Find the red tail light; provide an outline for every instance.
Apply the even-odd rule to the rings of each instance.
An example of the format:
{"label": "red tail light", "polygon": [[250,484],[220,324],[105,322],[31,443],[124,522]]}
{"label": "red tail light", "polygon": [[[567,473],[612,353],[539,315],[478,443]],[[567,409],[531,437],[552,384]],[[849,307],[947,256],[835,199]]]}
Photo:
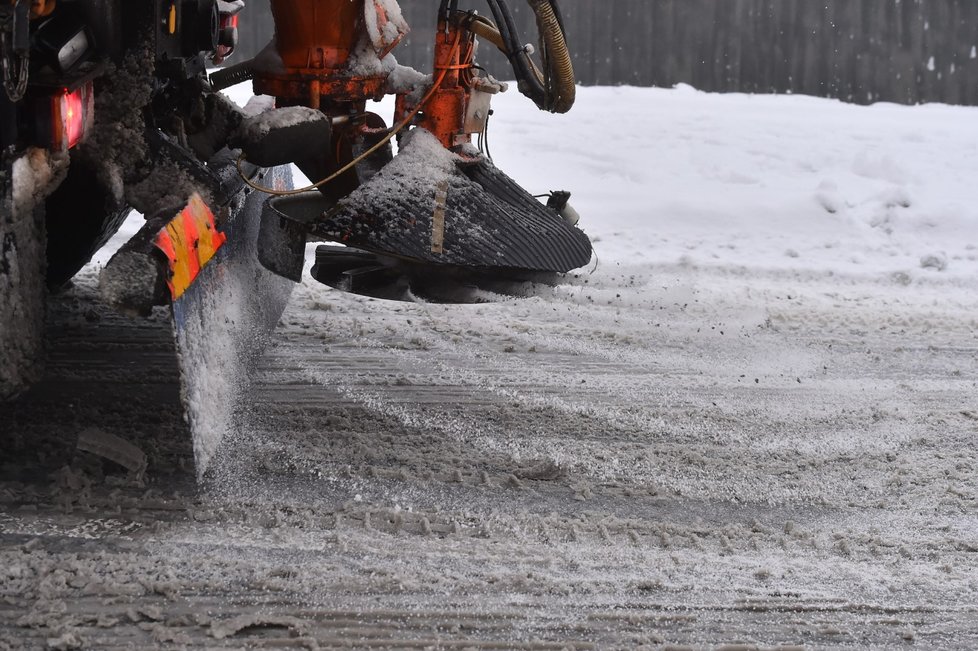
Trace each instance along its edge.
{"label": "red tail light", "polygon": [[74,147],[83,137],[85,133],[85,108],[82,88],[71,92],[66,92],[61,98],[61,109],[64,131],[68,148]]}
{"label": "red tail light", "polygon": [[[218,36],[218,44],[212,59],[215,64],[219,64],[223,62],[233,53],[238,41],[238,35],[239,15],[236,13],[231,13],[221,12]],[[236,10],[240,10],[240,6]]]}
{"label": "red tail light", "polygon": [[66,150],[74,147],[83,140],[92,123],[94,115],[94,98],[91,81],[73,90],[64,89],[42,100],[38,120],[38,144],[56,150]]}

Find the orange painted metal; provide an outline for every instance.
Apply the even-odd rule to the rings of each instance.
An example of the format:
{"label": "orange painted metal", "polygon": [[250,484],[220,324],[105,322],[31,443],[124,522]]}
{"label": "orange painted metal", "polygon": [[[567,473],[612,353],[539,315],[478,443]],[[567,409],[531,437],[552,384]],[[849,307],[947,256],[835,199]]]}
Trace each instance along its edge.
{"label": "orange painted metal", "polygon": [[338,115],[349,113],[367,100],[382,97],[385,75],[357,75],[351,63],[355,47],[366,37],[365,16],[365,0],[272,0],[271,6],[276,28],[275,46],[281,65],[276,69],[262,69],[255,71],[254,88],[256,93],[272,95],[280,99],[280,104],[297,104],[325,109],[325,113]]}
{"label": "orange painted metal", "polygon": [[[277,57],[265,57],[253,68],[255,93],[275,96],[278,106],[301,105],[317,109],[328,116],[343,119],[334,123],[332,135],[334,146],[328,153],[330,169],[340,169],[352,161],[356,143],[362,143],[372,129],[364,120],[367,100],[382,98],[387,84],[387,74],[379,63],[401,40],[409,29],[399,14],[388,11],[390,4],[378,0],[270,0],[276,27],[275,49]],[[467,121],[474,85],[475,36],[468,27],[469,15],[457,11],[450,19],[442,18],[436,32],[434,77],[438,85],[427,94],[424,106],[418,106],[417,94],[406,92],[398,95],[394,122],[404,122],[416,109],[420,110],[412,124],[431,131],[446,148],[453,149],[471,142]],[[356,188],[359,182],[356,172],[351,171],[322,190],[339,198]],[[355,52],[359,46],[372,50],[365,53]]]}
{"label": "orange painted metal", "polygon": [[279,74],[264,74],[261,78],[255,77],[254,84],[255,93],[274,96],[279,99],[278,105],[296,105],[311,106],[316,103],[310,100],[311,90],[315,83],[319,86],[316,96],[319,100],[319,108],[326,108],[325,112],[333,116],[357,112],[351,109],[351,105],[365,104],[367,100],[384,97],[383,88],[386,80],[382,77],[362,78],[324,78],[317,73],[310,73],[303,71],[292,71]]}
{"label": "orange painted metal", "polygon": [[56,0],[31,0],[30,9],[30,18],[33,20],[49,16],[54,10],[56,6]]}
{"label": "orange painted metal", "polygon": [[445,147],[450,149],[471,142],[471,138],[465,131],[464,125],[467,105],[471,95],[474,70],[475,35],[459,21],[441,21],[437,30],[434,65],[436,72],[446,71],[440,86],[427,102],[418,125],[433,133]]}
{"label": "orange painted metal", "polygon": [[391,15],[390,6],[382,0],[367,0],[369,4],[366,9],[366,13],[368,21],[373,17],[376,22],[376,30],[370,34],[373,45],[381,60],[398,45],[410,29],[407,24],[400,15]]}
{"label": "orange painted metal", "polygon": [[226,241],[226,235],[218,230],[213,213],[201,197],[195,192],[189,200],[187,206],[157,234],[155,242],[157,247],[166,257],[169,270],[167,284],[173,300],[179,299]]}
{"label": "orange painted metal", "polygon": [[361,33],[365,8],[363,0],[273,0],[271,6],[277,33],[276,47],[285,68],[337,72],[345,67]]}

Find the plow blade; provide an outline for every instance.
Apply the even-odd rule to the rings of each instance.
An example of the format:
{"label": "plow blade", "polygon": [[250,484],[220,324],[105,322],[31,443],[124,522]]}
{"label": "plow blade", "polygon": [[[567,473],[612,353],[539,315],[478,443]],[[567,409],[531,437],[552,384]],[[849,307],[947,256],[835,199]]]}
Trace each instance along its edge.
{"label": "plow blade", "polygon": [[[267,196],[260,193],[242,191],[216,214],[196,195],[176,217],[148,221],[147,226],[115,255],[103,271],[99,283],[103,296],[120,308],[144,312],[150,304],[171,303],[185,413],[192,432],[197,476],[202,478],[226,438],[235,431],[246,406],[243,400],[251,374],[288,302],[294,283],[265,269],[258,261],[257,253],[261,215]],[[258,171],[261,182],[283,189],[292,187],[291,171],[286,166]],[[133,287],[146,289],[140,295],[133,295]]]}
{"label": "plow blade", "polygon": [[[243,398],[252,372],[286,306],[294,284],[266,270],[259,264],[256,252],[262,208],[267,197],[259,193],[249,193],[237,210],[231,212],[221,228],[227,239],[211,264],[206,265],[192,284],[172,305],[174,328],[179,358],[184,405],[192,430],[197,474],[199,478],[207,470],[223,439],[235,430],[236,420],[244,409]],[[268,170],[265,181],[284,188],[292,185],[288,166]]]}

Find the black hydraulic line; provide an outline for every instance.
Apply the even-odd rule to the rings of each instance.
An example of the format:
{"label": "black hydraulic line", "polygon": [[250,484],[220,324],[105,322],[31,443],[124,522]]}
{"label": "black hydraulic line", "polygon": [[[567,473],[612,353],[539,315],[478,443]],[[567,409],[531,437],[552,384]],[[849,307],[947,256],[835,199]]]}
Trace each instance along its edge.
{"label": "black hydraulic line", "polygon": [[506,20],[506,15],[501,5],[501,0],[486,0],[489,6],[498,30],[506,47],[506,54],[517,78],[517,81],[521,81],[522,75],[518,59],[522,53],[522,46],[519,42],[518,35],[513,32],[512,27],[512,22]]}
{"label": "black hydraulic line", "polygon": [[539,35],[539,54],[542,60],[542,70],[538,69],[529,51],[529,47],[521,43],[515,20],[506,0],[486,0],[496,24],[490,31],[477,30],[497,44],[509,60],[518,83],[518,90],[533,101],[542,110],[564,113],[574,104],[574,79],[572,62],[567,47],[563,19],[556,0],[528,0],[537,20]]}
{"label": "black hydraulic line", "polygon": [[507,29],[510,34],[512,52],[515,54],[521,53],[525,53],[524,45],[520,39],[519,32],[512,13],[505,1],[506,0],[494,0],[499,6]]}
{"label": "black hydraulic line", "polygon": [[512,13],[504,0],[489,0],[490,3],[497,3],[505,26],[509,34],[508,40],[511,48],[510,59],[516,75],[519,89],[522,93],[531,99],[539,106],[543,107],[547,101],[546,97],[547,93],[531,66],[529,56],[519,38],[519,33]]}
{"label": "black hydraulic line", "polygon": [[[0,172],[3,172],[4,156],[8,147],[12,147],[17,141],[17,112],[15,103],[10,100],[5,92],[0,91]],[[2,188],[0,188],[0,199],[2,199]]]}
{"label": "black hydraulic line", "polygon": [[500,9],[497,0],[487,0],[487,3],[493,16],[496,26],[507,48],[507,55],[511,60],[514,55],[513,41],[510,33]]}
{"label": "black hydraulic line", "polygon": [[491,161],[493,161],[489,144],[489,126],[490,120],[493,115],[493,111],[490,109],[487,115],[483,133],[480,142],[484,145],[486,157]]}

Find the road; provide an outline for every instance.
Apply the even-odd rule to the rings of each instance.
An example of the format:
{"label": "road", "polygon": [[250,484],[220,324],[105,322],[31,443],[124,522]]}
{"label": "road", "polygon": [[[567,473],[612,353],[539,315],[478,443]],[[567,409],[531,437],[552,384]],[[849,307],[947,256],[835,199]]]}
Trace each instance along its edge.
{"label": "road", "polygon": [[[867,277],[681,264],[600,268],[554,288],[528,287],[525,299],[479,295],[485,302],[459,306],[384,302],[337,293],[309,282],[299,287],[248,392],[248,408],[234,413],[236,427],[203,485],[194,483],[191,437],[181,416],[178,376],[166,312],[142,322],[112,314],[97,303],[91,269],[52,305],[47,379],[21,400],[0,411],[0,648],[621,649],[660,648],[967,648],[978,644],[978,364],[978,300],[974,285],[933,275]],[[146,451],[150,466],[143,480],[74,447],[78,432],[93,426]]]}

